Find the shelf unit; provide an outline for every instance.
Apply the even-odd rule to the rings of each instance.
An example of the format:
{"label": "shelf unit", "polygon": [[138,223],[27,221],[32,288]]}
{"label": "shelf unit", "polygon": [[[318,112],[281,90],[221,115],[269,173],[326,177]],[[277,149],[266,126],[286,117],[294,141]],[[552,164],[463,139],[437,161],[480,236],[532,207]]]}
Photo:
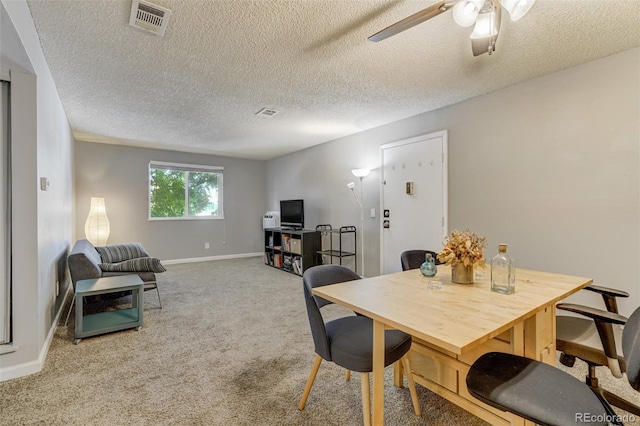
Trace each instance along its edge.
{"label": "shelf unit", "polygon": [[317,253],[320,246],[320,233],[312,230],[297,230],[282,228],[266,228],[264,231],[264,243],[265,247],[264,260],[265,264],[281,270],[299,275],[303,274],[305,270],[318,264],[318,257]]}
{"label": "shelf unit", "polygon": [[[355,226],[343,226],[338,229],[333,229],[332,225],[326,224],[316,225],[316,230],[320,234],[321,242],[318,254],[322,257],[323,261],[325,256],[329,258],[330,264],[333,264],[333,259],[337,258],[340,265],[343,263],[343,258],[353,257],[354,272],[357,272],[357,232]],[[337,249],[334,248],[334,238],[338,240]],[[324,244],[326,239],[329,244]],[[328,245],[328,250],[326,247]]]}

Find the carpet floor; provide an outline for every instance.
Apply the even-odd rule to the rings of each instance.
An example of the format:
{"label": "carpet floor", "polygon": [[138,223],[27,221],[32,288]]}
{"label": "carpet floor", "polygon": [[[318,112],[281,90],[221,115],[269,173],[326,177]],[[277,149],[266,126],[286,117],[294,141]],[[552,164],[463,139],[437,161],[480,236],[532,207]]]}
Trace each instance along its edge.
{"label": "carpet floor", "polygon": [[[128,330],[84,339],[74,346],[74,324],[58,326],[43,369],[39,374],[0,383],[0,424],[10,425],[359,425],[363,423],[359,374],[353,374],[350,382],[345,381],[344,370],[329,362],[323,362],[304,411],[299,411],[297,407],[315,356],[303,296],[301,278],[263,265],[261,257],[171,265],[158,279],[164,309],[159,309],[155,291],[145,292],[144,325],[140,331]],[[414,416],[408,389],[393,387],[392,367],[385,370],[385,423],[391,425],[487,425],[483,421],[418,385],[422,416]],[[329,318],[349,312],[334,305],[322,309]],[[635,398],[639,397],[626,382],[613,383]],[[605,387],[610,387],[603,371],[600,376]],[[571,370],[583,375],[579,365]]]}

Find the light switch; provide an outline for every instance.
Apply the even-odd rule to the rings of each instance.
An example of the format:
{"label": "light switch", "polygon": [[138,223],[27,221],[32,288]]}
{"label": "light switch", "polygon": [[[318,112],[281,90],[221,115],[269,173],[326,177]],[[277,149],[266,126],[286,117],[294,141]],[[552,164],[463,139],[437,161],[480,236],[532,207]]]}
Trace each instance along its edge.
{"label": "light switch", "polygon": [[40,180],[40,186],[42,191],[48,191],[49,189],[50,184],[49,179],[45,177],[41,177]]}
{"label": "light switch", "polygon": [[370,215],[371,218],[375,218],[376,216],[376,210],[375,208],[371,208]]}

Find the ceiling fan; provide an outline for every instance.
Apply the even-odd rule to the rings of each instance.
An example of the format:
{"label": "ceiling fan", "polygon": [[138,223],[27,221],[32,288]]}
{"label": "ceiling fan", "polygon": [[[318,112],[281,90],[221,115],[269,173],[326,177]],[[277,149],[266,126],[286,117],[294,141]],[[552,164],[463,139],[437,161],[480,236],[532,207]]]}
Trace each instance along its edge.
{"label": "ceiling fan", "polygon": [[379,42],[428,20],[452,8],[453,19],[459,25],[465,27],[475,25],[471,36],[473,56],[477,56],[484,53],[491,54],[494,50],[500,27],[502,7],[508,12],[512,21],[516,21],[523,17],[531,8],[535,0],[442,0],[388,27],[369,37],[370,41]]}

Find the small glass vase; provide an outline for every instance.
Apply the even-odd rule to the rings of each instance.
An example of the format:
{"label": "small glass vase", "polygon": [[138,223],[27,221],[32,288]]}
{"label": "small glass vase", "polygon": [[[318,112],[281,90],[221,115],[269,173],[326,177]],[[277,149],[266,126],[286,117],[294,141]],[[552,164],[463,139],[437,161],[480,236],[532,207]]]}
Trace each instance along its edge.
{"label": "small glass vase", "polygon": [[435,276],[437,272],[437,268],[435,264],[435,260],[431,253],[426,253],[425,257],[425,261],[420,267],[420,271],[424,277],[431,277]]}

